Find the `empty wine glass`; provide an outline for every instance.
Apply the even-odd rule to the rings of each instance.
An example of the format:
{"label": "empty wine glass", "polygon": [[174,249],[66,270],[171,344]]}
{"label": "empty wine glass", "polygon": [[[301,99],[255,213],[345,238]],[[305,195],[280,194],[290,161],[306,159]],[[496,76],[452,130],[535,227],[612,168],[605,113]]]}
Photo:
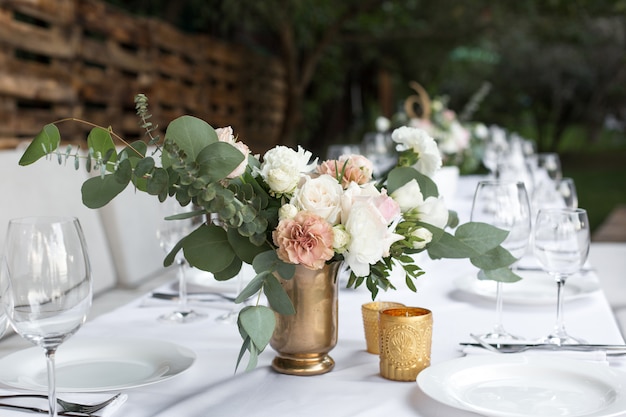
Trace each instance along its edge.
{"label": "empty wine glass", "polygon": [[[157,229],[157,235],[161,248],[168,254],[179,241],[193,231],[194,225],[192,217],[184,217],[185,214],[191,213],[191,206],[181,206],[177,200],[171,198],[166,200],[160,205],[164,218]],[[181,250],[176,255],[174,263],[177,265],[178,291],[178,304],[175,310],[158,317],[160,321],[170,323],[187,323],[203,319],[208,316],[204,313],[198,312],[190,308],[188,304],[186,270],[188,265]],[[184,216],[181,219],[168,219],[173,216]]]}
{"label": "empty wine glass", "polygon": [[556,322],[553,332],[543,339],[542,342],[560,345],[582,343],[582,339],[570,336],[565,329],[563,313],[563,288],[568,277],[580,271],[587,259],[590,246],[590,232],[588,218],[586,210],[578,208],[574,209],[568,208],[551,208],[540,210],[537,216],[534,233],[533,251],[545,271],[549,273],[557,282],[557,309]]}
{"label": "empty wine glass", "polygon": [[[479,182],[474,197],[470,221],[486,223],[508,232],[507,238],[500,245],[509,251],[513,257],[519,260],[527,250],[531,227],[531,219],[529,201],[524,184],[520,181],[508,181],[491,180]],[[480,336],[486,340],[501,342],[507,340],[520,338],[505,331],[502,321],[503,293],[503,282],[497,281],[496,286],[496,322],[491,332]]]}
{"label": "empty wine glass", "polygon": [[0,277],[0,292],[3,308],[11,325],[20,336],[44,349],[47,361],[49,400],[49,416],[57,416],[55,365],[55,353],[60,344],[77,331],[84,322],[92,301],[92,280],[85,240],[79,222],[76,218],[46,217],[33,217],[11,220],[8,226],[5,250]]}
{"label": "empty wine glass", "polygon": [[556,187],[557,193],[563,201],[564,207],[569,208],[578,208],[578,200],[576,188],[573,178],[565,177],[558,181],[557,180]]}
{"label": "empty wine glass", "polygon": [[363,155],[373,162],[374,170],[373,174],[375,178],[380,178],[381,175],[388,171],[396,165],[398,157],[391,135],[386,133],[376,132],[378,133],[369,133],[365,134],[362,143],[362,149]]}
{"label": "empty wine glass", "polygon": [[545,172],[551,180],[556,182],[562,178],[561,164],[560,159],[558,153],[552,152],[537,153],[537,165],[538,169],[546,171]]}

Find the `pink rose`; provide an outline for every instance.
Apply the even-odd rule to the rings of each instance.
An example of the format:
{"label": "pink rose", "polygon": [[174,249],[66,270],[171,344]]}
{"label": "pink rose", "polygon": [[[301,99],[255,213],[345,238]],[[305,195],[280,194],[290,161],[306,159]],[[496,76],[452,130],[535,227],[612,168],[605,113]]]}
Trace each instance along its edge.
{"label": "pink rose", "polygon": [[280,221],[277,227],[272,234],[274,244],[278,246],[277,255],[282,260],[294,264],[300,264],[312,270],[321,269],[324,265],[326,261],[331,259],[334,255],[333,244],[333,230],[331,225],[319,216],[301,210],[296,216],[291,219],[284,219]]}
{"label": "pink rose", "polygon": [[373,199],[374,204],[385,219],[389,223],[399,216],[401,212],[399,204],[392,198],[387,195],[387,191],[383,189],[380,195]]}
{"label": "pink rose", "polygon": [[373,163],[364,156],[356,154],[351,155],[343,155],[337,160],[327,160],[318,166],[318,173],[331,175],[336,178],[343,174],[341,183],[345,190],[352,181],[360,185],[365,184],[371,181],[373,172]]}
{"label": "pink rose", "polygon": [[242,153],[244,157],[243,161],[226,177],[230,179],[235,178],[240,176],[244,173],[247,166],[248,161],[248,157],[250,153],[248,146],[242,142],[236,140],[233,133],[232,127],[228,126],[228,127],[214,129],[218,137],[218,141],[228,143],[230,144]]}

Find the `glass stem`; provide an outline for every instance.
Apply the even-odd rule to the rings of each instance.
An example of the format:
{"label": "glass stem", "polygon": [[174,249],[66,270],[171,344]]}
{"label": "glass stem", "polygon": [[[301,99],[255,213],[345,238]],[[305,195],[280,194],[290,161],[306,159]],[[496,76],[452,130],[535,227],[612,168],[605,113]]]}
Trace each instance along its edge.
{"label": "glass stem", "polygon": [[188,311],[188,301],[186,281],[185,268],[185,261],[179,261],[177,275],[178,273],[179,295],[179,310],[184,313]]}
{"label": "glass stem", "polygon": [[56,348],[46,348],[45,353],[47,365],[48,387],[49,412],[49,416],[53,417],[57,417],[56,387],[55,362],[55,358]]}
{"label": "glass stem", "polygon": [[557,285],[557,303],[556,320],[555,329],[558,336],[564,335],[566,333],[565,330],[563,312],[563,287],[565,284],[565,278],[557,275],[556,279]]}
{"label": "glass stem", "polygon": [[496,319],[497,321],[494,327],[495,334],[504,334],[503,319],[503,305],[502,286],[502,282],[498,281],[496,285]]}

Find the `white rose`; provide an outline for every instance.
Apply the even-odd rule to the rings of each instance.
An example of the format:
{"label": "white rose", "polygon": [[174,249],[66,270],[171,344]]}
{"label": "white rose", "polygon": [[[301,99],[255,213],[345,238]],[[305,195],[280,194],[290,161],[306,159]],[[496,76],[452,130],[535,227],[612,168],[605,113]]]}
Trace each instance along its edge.
{"label": "white rose", "polygon": [[420,221],[442,229],[447,225],[449,213],[442,197],[428,197],[422,204],[417,207],[418,217]]}
{"label": "white rose", "polygon": [[370,271],[370,265],[374,264],[389,254],[390,247],[395,242],[403,239],[403,236],[393,233],[392,229],[387,226],[386,221],[377,208],[369,199],[364,200],[357,200],[352,206],[351,212],[345,225],[346,230],[353,238],[348,245],[347,250],[344,254],[344,259],[354,274],[359,277],[369,275]]}
{"label": "white rose", "polygon": [[414,167],[424,175],[431,177],[442,165],[442,158],[436,142],[425,130],[413,127],[403,126],[392,131],[392,138],[397,144],[397,151],[413,150],[418,156],[418,160]]}
{"label": "white rose", "polygon": [[341,202],[341,222],[346,223],[351,211],[352,205],[359,200],[364,200],[370,197],[379,197],[380,192],[373,183],[367,183],[361,186],[356,183],[351,182],[346,190],[344,190]]}
{"label": "white rose", "polygon": [[285,204],[279,208],[279,220],[292,219],[298,212],[298,210],[294,205],[290,204]]}
{"label": "white rose", "polygon": [[296,191],[291,201],[294,206],[300,210],[305,210],[313,213],[323,218],[333,225],[339,223],[341,211],[341,204],[343,189],[340,183],[332,176],[325,174],[315,178],[304,176],[304,182]]}
{"label": "white rose", "polygon": [[402,214],[420,205],[424,202],[423,196],[419,185],[415,179],[413,179],[407,183],[393,192],[390,196],[399,204]]}
{"label": "white rose", "polygon": [[264,156],[260,169],[255,169],[268,185],[273,193],[280,194],[288,194],[294,191],[300,180],[301,175],[312,171],[316,166],[317,160],[309,164],[312,154],[299,146],[297,151],[284,146],[277,146],[268,151]]}
{"label": "white rose", "polygon": [[348,233],[343,225],[337,225],[333,227],[333,248],[336,252],[341,253],[345,252],[347,249],[347,247],[351,240],[350,234]]}
{"label": "white rose", "polygon": [[228,127],[219,128],[215,129],[215,131],[218,137],[218,141],[223,142],[234,144],[235,140],[232,127],[228,125]]}
{"label": "white rose", "polygon": [[417,228],[411,235],[419,240],[413,242],[413,249],[423,249],[426,245],[432,241],[433,235],[428,229],[424,228]]}

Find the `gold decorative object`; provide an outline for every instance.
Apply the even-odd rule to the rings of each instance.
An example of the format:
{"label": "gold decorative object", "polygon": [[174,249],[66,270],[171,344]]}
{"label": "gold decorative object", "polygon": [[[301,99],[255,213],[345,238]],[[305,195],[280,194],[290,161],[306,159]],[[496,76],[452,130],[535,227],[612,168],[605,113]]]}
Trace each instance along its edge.
{"label": "gold decorative object", "polygon": [[382,310],[379,317],[380,335],[380,374],[385,378],[398,381],[415,381],[419,372],[430,365],[432,333],[432,314],[430,310],[416,307],[401,307]]}
{"label": "gold decorative object", "polygon": [[293,375],[317,375],[331,371],[334,366],[334,361],[328,354],[335,346],[337,342],[338,318],[338,292],[337,273],[340,263],[335,261],[318,270],[310,270],[300,265],[296,265],[296,272],[290,280],[279,279],[295,307],[296,314],[291,316],[276,314],[277,324],[269,345],[278,353],[272,363],[273,369],[281,373]]}
{"label": "gold decorative object", "polygon": [[[425,89],[418,83],[412,80],[409,84],[410,88],[416,91],[417,95],[412,95],[407,98],[404,103],[404,109],[409,118],[417,118],[425,120],[429,120],[431,115],[431,102],[430,97]],[[415,111],[415,106],[418,105],[422,113],[419,116]]]}
{"label": "gold decorative object", "polygon": [[363,304],[361,308],[366,342],[366,350],[371,353],[375,354],[379,354],[379,311],[385,309],[400,307],[404,307],[404,304],[395,302],[381,301],[376,301]]}

